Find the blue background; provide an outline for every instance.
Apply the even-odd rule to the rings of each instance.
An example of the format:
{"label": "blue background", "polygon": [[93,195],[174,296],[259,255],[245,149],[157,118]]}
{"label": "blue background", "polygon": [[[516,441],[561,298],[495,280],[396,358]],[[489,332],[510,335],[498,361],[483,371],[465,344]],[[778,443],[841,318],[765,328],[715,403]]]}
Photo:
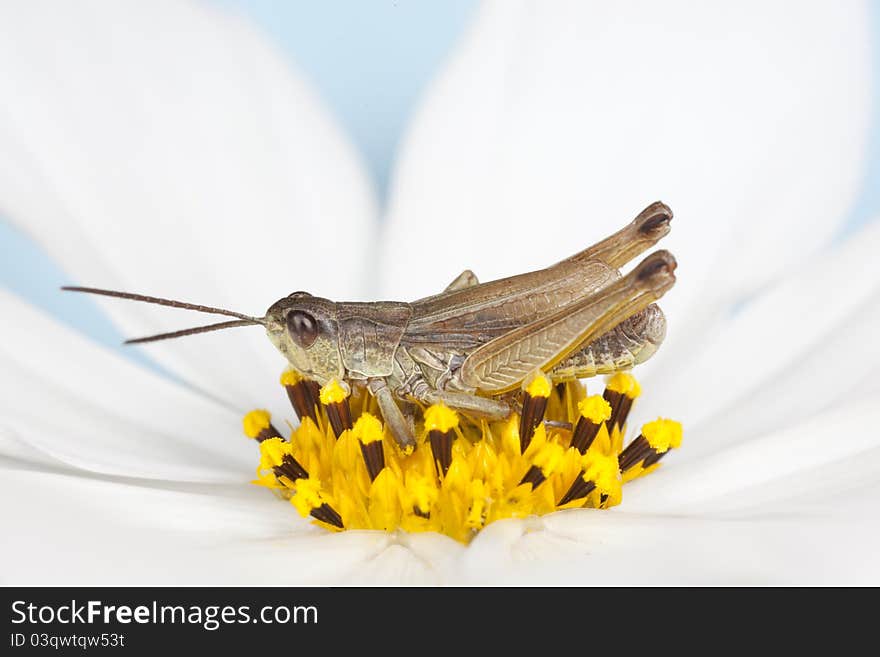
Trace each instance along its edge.
{"label": "blue background", "polygon": [[[354,0],[327,0],[320,2],[297,0],[214,0],[215,4],[244,15],[256,22],[279,46],[316,87],[360,151],[383,196],[387,193],[389,176],[398,144],[420,95],[460,35],[476,9],[476,0],[410,0],[358,2]],[[73,283],[32,241],[0,220],[0,284],[100,342],[118,349],[122,337],[89,299],[58,293],[58,285]],[[873,58],[874,66],[872,95],[874,120],[869,138],[869,155],[862,190],[841,232],[841,236],[880,216],[880,12],[880,3],[872,3]],[[137,350],[122,350],[127,356],[147,362]]]}

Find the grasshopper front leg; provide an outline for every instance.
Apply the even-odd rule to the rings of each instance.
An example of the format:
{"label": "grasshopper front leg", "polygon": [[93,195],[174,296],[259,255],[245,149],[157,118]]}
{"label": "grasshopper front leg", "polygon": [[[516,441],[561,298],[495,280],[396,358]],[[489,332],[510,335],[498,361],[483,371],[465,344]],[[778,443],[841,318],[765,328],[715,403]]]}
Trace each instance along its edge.
{"label": "grasshopper front leg", "polygon": [[386,423],[399,446],[405,451],[413,449],[416,444],[413,428],[401,410],[384,378],[373,378],[368,380],[368,389],[375,398]]}
{"label": "grasshopper front leg", "polygon": [[[503,401],[463,393],[433,390],[423,381],[414,387],[411,398],[427,405],[442,403],[453,409],[494,420],[504,419],[510,415],[511,407]],[[371,393],[376,399],[384,419],[399,446],[406,452],[416,445],[413,425],[400,408],[400,402],[395,399],[387,381],[381,377],[368,380],[368,387]]]}

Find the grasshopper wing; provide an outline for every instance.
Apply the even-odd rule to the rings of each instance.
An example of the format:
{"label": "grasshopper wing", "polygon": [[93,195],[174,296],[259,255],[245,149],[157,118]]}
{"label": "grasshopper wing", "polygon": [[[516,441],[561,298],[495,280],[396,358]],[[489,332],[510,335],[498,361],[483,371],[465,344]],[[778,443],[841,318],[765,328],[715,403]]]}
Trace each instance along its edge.
{"label": "grasshopper wing", "polygon": [[455,347],[471,350],[509,332],[579,300],[583,295],[594,293],[620,277],[618,272],[604,263],[597,262],[566,264],[547,269],[447,292],[413,302],[413,315],[404,338],[405,342],[424,346]]}
{"label": "grasshopper wing", "polygon": [[585,342],[591,341],[661,297],[674,284],[675,261],[668,252],[660,251],[651,255],[628,275],[599,290],[536,320],[514,329],[480,346],[465,359],[460,372],[463,383],[486,392],[497,394],[514,388],[535,368],[549,369]]}

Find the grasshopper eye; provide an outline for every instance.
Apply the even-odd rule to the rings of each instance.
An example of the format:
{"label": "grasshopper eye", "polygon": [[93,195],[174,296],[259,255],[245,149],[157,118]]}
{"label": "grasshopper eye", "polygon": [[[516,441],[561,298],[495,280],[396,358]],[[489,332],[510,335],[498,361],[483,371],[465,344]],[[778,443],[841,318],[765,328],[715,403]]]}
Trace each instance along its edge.
{"label": "grasshopper eye", "polygon": [[309,348],[315,341],[318,335],[318,326],[315,318],[311,315],[303,311],[296,310],[289,313],[286,320],[288,332],[296,344],[303,348]]}

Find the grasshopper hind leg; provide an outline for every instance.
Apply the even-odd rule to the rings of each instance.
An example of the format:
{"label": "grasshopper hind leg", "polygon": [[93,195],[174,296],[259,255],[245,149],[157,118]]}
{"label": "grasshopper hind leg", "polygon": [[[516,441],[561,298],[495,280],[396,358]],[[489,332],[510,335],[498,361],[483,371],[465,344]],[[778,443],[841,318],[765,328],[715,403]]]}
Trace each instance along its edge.
{"label": "grasshopper hind leg", "polygon": [[470,393],[450,390],[438,390],[429,385],[423,378],[411,384],[406,396],[420,403],[428,405],[441,403],[455,410],[492,420],[506,419],[511,413],[511,405],[499,397],[490,398],[478,396]]}
{"label": "grasshopper hind leg", "polygon": [[369,379],[368,386],[370,392],[375,398],[386,424],[400,447],[405,451],[412,449],[416,444],[413,418],[404,413],[395,399],[386,381],[381,378]]}
{"label": "grasshopper hind leg", "polygon": [[536,367],[549,371],[587,344],[601,338],[604,334],[626,325],[629,318],[639,314],[671,288],[674,283],[675,260],[669,252],[657,251],[646,258],[628,274],[605,287],[535,321],[524,324],[486,342],[470,353],[461,366],[459,377],[464,386],[492,394],[499,394],[514,389]]}
{"label": "grasshopper hind leg", "polygon": [[563,261],[563,263],[582,262],[593,260],[599,260],[615,268],[619,268],[655,244],[669,233],[673,212],[665,203],[657,201],[645,208],[635,219],[622,229],[607,238]]}
{"label": "grasshopper hind leg", "polygon": [[581,379],[627,370],[649,359],[657,350],[665,337],[666,323],[663,313],[656,304],[652,304],[625,320],[609,331],[590,342],[586,343],[561,361],[548,373],[553,380]]}
{"label": "grasshopper hind leg", "polygon": [[442,403],[455,410],[462,411],[472,415],[492,420],[501,420],[507,418],[511,412],[511,406],[500,398],[488,398],[466,393],[443,391],[428,391],[422,396],[421,401],[430,404]]}

